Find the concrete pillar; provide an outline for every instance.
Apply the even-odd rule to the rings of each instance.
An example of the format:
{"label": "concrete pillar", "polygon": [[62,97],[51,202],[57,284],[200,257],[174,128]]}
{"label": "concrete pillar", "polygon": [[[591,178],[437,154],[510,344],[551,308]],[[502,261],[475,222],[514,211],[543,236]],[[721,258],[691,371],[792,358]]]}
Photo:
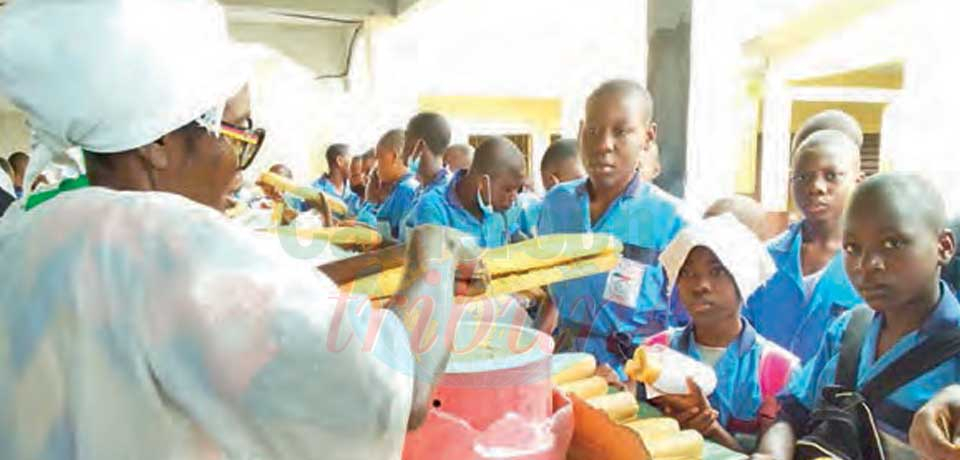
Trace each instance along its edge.
{"label": "concrete pillar", "polygon": [[655,119],[658,125],[658,142],[660,149],[662,172],[656,183],[670,193],[681,197],[685,195],[687,136],[687,120],[689,100],[691,25],[692,0],[648,0],[647,24],[649,49],[647,71],[647,85],[653,96],[655,107]]}

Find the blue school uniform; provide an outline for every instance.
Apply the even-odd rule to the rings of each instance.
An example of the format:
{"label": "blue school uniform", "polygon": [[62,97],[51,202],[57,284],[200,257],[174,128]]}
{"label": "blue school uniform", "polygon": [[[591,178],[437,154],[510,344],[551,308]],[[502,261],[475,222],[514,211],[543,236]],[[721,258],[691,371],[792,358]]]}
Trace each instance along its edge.
{"label": "blue school uniform", "polygon": [[315,189],[322,191],[343,201],[347,208],[348,215],[335,215],[334,217],[341,219],[357,215],[363,205],[363,201],[358,195],[354,193],[348,185],[344,184],[342,193],[337,192],[335,185],[331,180],[328,174],[324,174],[310,185]]}
{"label": "blue school uniform", "polygon": [[[796,427],[806,426],[810,413],[819,402],[823,388],[834,383],[843,334],[852,316],[848,311],[828,328],[822,344],[815,356],[807,363],[781,396],[781,417]],[[875,352],[883,318],[883,314],[875,313],[860,348],[860,360],[856,380],[858,389],[898,358],[919,345],[926,339],[937,332],[960,327],[960,305],[945,283],[940,282],[941,299],[919,329],[903,337],[880,358],[876,359]],[[932,370],[894,391],[879,405],[871,408],[881,430],[905,442],[912,414],[943,388],[960,380],[960,356],[954,356]]]}
{"label": "blue school uniform", "polygon": [[510,217],[520,223],[520,229],[526,237],[536,237],[538,233],[537,227],[543,199],[534,193],[526,192],[518,194],[516,205],[507,212],[512,213]]}
{"label": "blue school uniform", "polygon": [[829,324],[842,314],[863,302],[847,277],[843,264],[842,251],[838,251],[825,268],[809,299],[805,299],[801,265],[802,221],[791,225],[786,232],[771,241],[768,250],[777,266],[778,272],[749,298],[743,313],[761,335],[785,348],[805,362],[814,355]]}
{"label": "blue school uniform", "polygon": [[622,305],[613,300],[617,296],[605,296],[611,274],[605,273],[549,285],[549,292],[560,313],[560,324],[556,334],[558,351],[584,351],[594,354],[598,361],[610,365],[623,377],[622,364],[632,356],[632,349],[646,337],[662,331],[672,324],[668,305],[665,278],[658,256],[691,218],[684,213],[680,201],[635,175],[621,196],[614,200],[602,216],[593,224],[590,218],[587,178],[559,184],[550,191],[543,202],[539,224],[539,235],[562,233],[606,233],[614,236],[624,243],[624,263],[635,273],[641,271],[638,293],[634,284],[630,289],[636,298],[632,305]]}
{"label": "blue school uniform", "polygon": [[434,178],[429,183],[420,185],[416,192],[409,212],[402,218],[400,236],[401,241],[406,241],[409,234],[415,226],[413,218],[413,211],[419,203],[424,195],[436,189],[444,188],[452,179],[453,175],[445,168],[441,168]]}
{"label": "blue school uniform", "polygon": [[519,229],[519,223],[508,218],[508,213],[489,213],[485,210],[483,219],[478,219],[463,207],[455,191],[456,185],[464,176],[466,172],[462,170],[457,172],[449,184],[425,194],[411,213],[410,221],[412,225],[434,224],[456,229],[474,237],[480,247],[493,248],[503,246],[509,243]]}
{"label": "blue school uniform", "polygon": [[[711,405],[719,414],[718,422],[731,434],[759,435],[761,419],[773,421],[778,411],[777,396],[786,385],[799,371],[799,360],[792,354],[759,335],[747,321],[743,321],[743,327],[739,337],[728,345],[725,352],[713,366],[718,379],[716,389],[708,398]],[[694,339],[693,325],[680,328],[674,328],[649,338],[646,344],[662,344],[681,352],[699,361],[703,360]]]}
{"label": "blue school uniform", "polygon": [[387,198],[381,204],[365,203],[358,214],[358,221],[375,221],[378,229],[385,237],[389,230],[389,236],[394,239],[399,239],[401,221],[410,209],[419,184],[414,174],[409,172],[397,181]]}

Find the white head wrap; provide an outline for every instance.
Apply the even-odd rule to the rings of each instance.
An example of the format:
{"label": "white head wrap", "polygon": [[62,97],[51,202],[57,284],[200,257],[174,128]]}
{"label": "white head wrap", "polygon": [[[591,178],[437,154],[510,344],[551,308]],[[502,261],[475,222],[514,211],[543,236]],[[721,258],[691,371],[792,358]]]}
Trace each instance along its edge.
{"label": "white head wrap", "polygon": [[27,176],[29,181],[72,145],[94,153],[116,153],[143,146],[195,120],[214,118],[217,125],[226,100],[237,92],[250,76],[250,64],[238,46],[229,39],[223,8],[211,0],[19,0],[10,4],[0,16],[0,90],[19,108],[26,112],[37,142],[43,146],[34,150]]}
{"label": "white head wrap", "polygon": [[744,301],[758,288],[771,278],[776,271],[776,267],[766,248],[759,240],[756,235],[729,213],[705,219],[682,229],[659,257],[667,272],[672,290],[679,273],[689,254],[694,248],[702,246],[711,250],[732,276]]}

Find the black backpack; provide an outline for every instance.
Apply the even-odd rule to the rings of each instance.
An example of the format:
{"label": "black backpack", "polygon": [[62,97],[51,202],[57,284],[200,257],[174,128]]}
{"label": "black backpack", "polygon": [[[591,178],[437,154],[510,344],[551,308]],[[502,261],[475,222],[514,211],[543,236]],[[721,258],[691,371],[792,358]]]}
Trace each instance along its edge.
{"label": "black backpack", "polygon": [[912,449],[898,440],[882,433],[875,421],[880,419],[904,432],[908,431],[914,413],[888,403],[885,398],[902,386],[919,377],[960,353],[960,328],[939,332],[896,360],[863,386],[861,390],[856,390],[856,380],[860,357],[860,348],[874,314],[868,306],[862,306],[855,309],[843,335],[834,385],[823,388],[821,401],[811,414],[807,429],[808,434],[797,441],[795,459],[804,460],[822,458],[831,458],[845,460],[908,460],[917,458]]}

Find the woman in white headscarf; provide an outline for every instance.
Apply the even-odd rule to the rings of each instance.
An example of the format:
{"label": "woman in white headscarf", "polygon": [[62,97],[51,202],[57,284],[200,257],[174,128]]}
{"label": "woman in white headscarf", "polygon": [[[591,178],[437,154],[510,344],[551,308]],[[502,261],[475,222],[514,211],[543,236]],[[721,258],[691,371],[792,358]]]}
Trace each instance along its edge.
{"label": "woman in white headscarf", "polygon": [[[236,173],[248,165],[264,135],[251,122],[242,62],[228,37],[222,8],[209,0],[17,0],[0,15],[0,90],[30,117],[32,127],[53,152],[72,144],[83,149],[91,186],[64,192],[15,219],[0,220],[0,338],[0,459],[193,459],[197,458],[332,459],[399,458],[406,429],[422,423],[432,384],[450,355],[442,337],[433,348],[412,347],[414,306],[396,303],[394,311],[371,311],[366,300],[342,296],[329,279],[307,271],[277,250],[258,245],[249,232],[229,222],[219,211]],[[473,254],[438,228],[423,228],[411,240],[403,296],[432,298],[432,318],[442,324],[450,320],[455,264]]]}

